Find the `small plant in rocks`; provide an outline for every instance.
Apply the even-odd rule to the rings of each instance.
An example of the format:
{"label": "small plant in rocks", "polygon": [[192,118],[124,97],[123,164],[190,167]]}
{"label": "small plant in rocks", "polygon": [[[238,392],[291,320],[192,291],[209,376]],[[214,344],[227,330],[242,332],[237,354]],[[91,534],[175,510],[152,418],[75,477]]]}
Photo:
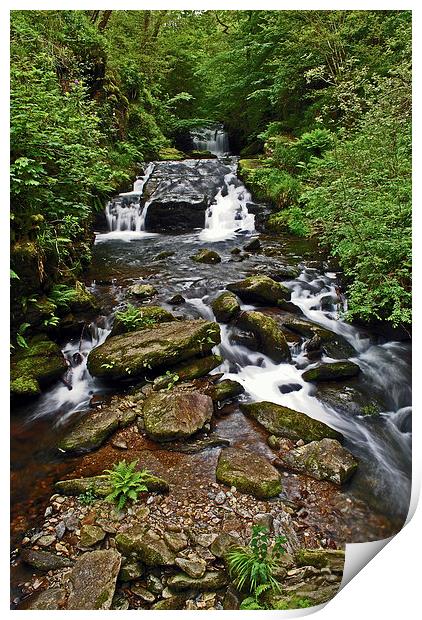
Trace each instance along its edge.
{"label": "small plant in rocks", "polygon": [[93,488],[88,488],[85,492],[81,493],[78,497],[79,502],[83,504],[84,505],[90,505],[94,503],[98,498]]}
{"label": "small plant in rocks", "polygon": [[124,311],[120,311],[116,313],[116,320],[120,321],[125,327],[129,331],[134,331],[138,329],[150,326],[155,325],[157,321],[151,317],[144,316],[142,309],[136,307],[129,303]]}
{"label": "small plant in rocks", "polygon": [[104,473],[108,474],[108,480],[113,490],[107,496],[105,500],[116,503],[118,510],[122,510],[125,506],[128,500],[137,501],[139,493],[148,491],[146,482],[151,476],[150,472],[145,469],[135,471],[138,460],[128,463],[124,460],[113,466],[112,470],[104,470]]}
{"label": "small plant in rocks", "polygon": [[280,591],[280,584],[273,575],[279,565],[280,559],[286,552],[284,545],[287,541],[284,536],[277,536],[274,543],[271,547],[270,542],[268,528],[264,526],[256,525],[252,527],[252,536],[248,547],[239,547],[232,550],[227,554],[229,572],[236,587],[240,590],[247,589],[251,596],[244,600],[245,609],[258,609],[266,607],[257,607],[253,605],[260,605],[260,597],[266,590],[273,590]]}

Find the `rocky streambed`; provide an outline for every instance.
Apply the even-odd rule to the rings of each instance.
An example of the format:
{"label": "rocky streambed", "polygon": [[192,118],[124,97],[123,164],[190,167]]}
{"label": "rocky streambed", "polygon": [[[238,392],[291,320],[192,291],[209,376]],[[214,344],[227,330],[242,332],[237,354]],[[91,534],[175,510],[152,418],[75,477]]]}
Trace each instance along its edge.
{"label": "rocky streambed", "polygon": [[[32,609],[236,609],[246,594],[236,591],[228,570],[226,551],[249,543],[253,524],[266,525],[272,541],[276,535],[285,535],[287,552],[280,567],[278,603],[292,608],[300,601],[316,605],[332,597],[340,586],[345,543],[385,538],[399,529],[406,517],[410,484],[410,343],[386,338],[345,323],[341,317],[346,303],[334,265],[330,265],[315,244],[287,237],[276,238],[254,232],[253,216],[267,208],[255,204],[233,171],[233,160],[167,163],[149,171],[140,191],[125,194],[107,208],[110,230],[98,233],[93,262],[86,283],[92,302],[89,316],[77,308],[66,324],[67,331],[42,337],[31,359],[17,359],[15,368],[25,370],[37,383],[38,400],[17,401],[12,422],[12,605]],[[150,472],[147,492],[122,512],[104,498],[110,490],[104,471],[123,458]],[[58,361],[47,377],[32,370],[47,352]],[[53,340],[60,343],[66,361],[57,352]],[[185,216],[200,210],[203,218]],[[65,378],[54,383],[66,367]],[[155,233],[148,230],[148,216]]]}

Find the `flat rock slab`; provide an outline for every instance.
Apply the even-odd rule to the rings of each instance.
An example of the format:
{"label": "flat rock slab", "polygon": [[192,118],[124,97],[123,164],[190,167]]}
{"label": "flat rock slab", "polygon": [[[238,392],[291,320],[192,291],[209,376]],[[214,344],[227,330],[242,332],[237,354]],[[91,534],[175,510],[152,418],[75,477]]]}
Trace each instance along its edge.
{"label": "flat rock slab", "polygon": [[129,379],[151,370],[165,366],[173,366],[178,363],[209,351],[220,342],[220,329],[217,323],[200,319],[198,320],[175,321],[156,325],[151,328],[120,335],[109,338],[101,345],[93,350],[88,357],[88,368],[92,375],[113,380]]}
{"label": "flat rock slab", "polygon": [[331,572],[343,573],[345,558],[345,552],[342,550],[320,549],[308,549],[304,548],[298,550],[295,554],[295,559],[298,566],[312,566],[320,569],[326,567],[330,568]]}
{"label": "flat rock slab", "polygon": [[204,592],[218,590],[226,585],[228,581],[226,573],[222,571],[208,571],[200,578],[193,578],[186,574],[182,573],[171,576],[168,581],[168,587],[175,592],[183,591],[191,589],[198,592]]}
{"label": "flat rock slab", "polygon": [[70,593],[67,604],[67,609],[72,610],[103,610],[110,609],[121,564],[121,555],[114,549],[107,550],[98,550],[85,553],[77,560],[70,576]]}
{"label": "flat rock slab", "polygon": [[290,292],[288,288],[265,275],[251,276],[241,281],[227,285],[227,289],[237,295],[242,301],[263,304],[267,305],[282,306],[285,301],[290,299]]}
{"label": "flat rock slab", "polygon": [[254,452],[248,450],[232,448],[226,448],[221,451],[218,461],[216,471],[216,476],[217,480],[229,486],[234,486],[241,492],[250,494],[260,499],[265,499],[278,496],[282,490],[280,476],[278,472],[265,457]]}
{"label": "flat rock slab", "polygon": [[348,361],[341,361],[337,362],[317,364],[319,365],[306,371],[302,374],[302,378],[306,381],[311,382],[340,380],[357,376],[360,372],[360,367],[355,363]]}
{"label": "flat rock slab", "polygon": [[324,439],[320,441],[314,441],[306,445],[293,449],[281,456],[283,462],[295,471],[301,472],[319,480],[327,480],[339,485],[344,484],[354,473],[358,466],[358,462],[351,453],[341,446],[338,441],[331,439]]}
{"label": "flat rock slab", "polygon": [[169,392],[157,392],[146,398],[143,407],[145,430],[149,437],[157,441],[169,441],[189,437],[203,427],[206,422],[210,421],[213,413],[213,403],[212,398],[199,392],[185,392],[175,389]]}
{"label": "flat rock slab", "polygon": [[30,566],[44,572],[70,567],[75,563],[69,559],[50,552],[26,549],[21,552],[20,556],[21,560]]}
{"label": "flat rock slab", "polygon": [[58,446],[61,451],[71,453],[86,452],[97,448],[114,432],[119,428],[122,428],[132,423],[140,413],[139,405],[128,398],[123,398],[119,399],[114,399],[110,406],[88,411],[83,416],[60,441]]}
{"label": "flat rock slab", "polygon": [[273,435],[281,437],[286,437],[295,441],[301,439],[306,442],[318,440],[325,438],[342,439],[342,435],[324,423],[314,419],[301,412],[267,401],[244,404],[240,406],[242,412],[258,421],[263,427]]}
{"label": "flat rock slab", "polygon": [[[97,476],[59,481],[55,483],[54,487],[56,491],[63,495],[80,495],[90,490],[97,496],[102,498],[111,493],[112,489],[107,474]],[[151,474],[148,478],[144,481],[150,492],[160,492],[165,493],[169,491],[169,484],[164,480]]]}

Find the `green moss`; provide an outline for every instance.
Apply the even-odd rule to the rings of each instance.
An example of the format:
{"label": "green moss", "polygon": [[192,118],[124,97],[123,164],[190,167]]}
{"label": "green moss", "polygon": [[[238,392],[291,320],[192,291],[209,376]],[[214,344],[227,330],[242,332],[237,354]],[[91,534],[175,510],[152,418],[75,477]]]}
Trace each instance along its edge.
{"label": "green moss", "polygon": [[318,381],[324,381],[339,380],[356,376],[360,371],[360,367],[355,363],[347,361],[342,362],[326,363],[320,364],[314,368],[307,370],[302,374],[302,378],[307,382]]}
{"label": "green moss", "polygon": [[237,298],[232,292],[226,291],[220,295],[212,302],[211,306],[217,321],[224,323],[230,322],[240,311],[240,306],[238,302]]}
{"label": "green moss", "polygon": [[34,397],[40,394],[41,390],[39,384],[34,378],[29,376],[30,377],[19,377],[15,380],[11,381],[10,386],[11,393],[16,397]]}
{"label": "green moss", "polygon": [[175,148],[171,147],[160,148],[158,155],[158,160],[163,161],[179,161],[185,159],[186,155],[182,152]]}
{"label": "green moss", "polygon": [[40,394],[40,388],[50,384],[62,376],[65,371],[67,366],[59,347],[53,342],[49,340],[43,335],[39,335],[28,342],[28,348],[17,351],[11,358],[11,394],[16,397],[33,396]]}
{"label": "green moss", "polygon": [[237,295],[242,301],[249,302],[254,302],[271,305],[282,306],[284,301],[290,299],[290,293],[289,289],[280,283],[273,280],[269,277],[264,275],[253,275],[241,281],[229,284],[226,288]]}
{"label": "green moss", "polygon": [[201,249],[194,255],[190,257],[193,261],[200,263],[213,264],[221,262],[221,258],[218,253],[212,250],[206,249]]}
{"label": "green moss", "polygon": [[259,350],[268,356],[273,360],[277,362],[289,362],[291,359],[290,351],[285,336],[274,319],[260,312],[252,311],[246,311],[241,313],[237,321],[237,325],[243,329],[250,331],[254,334],[258,341],[258,346]]}

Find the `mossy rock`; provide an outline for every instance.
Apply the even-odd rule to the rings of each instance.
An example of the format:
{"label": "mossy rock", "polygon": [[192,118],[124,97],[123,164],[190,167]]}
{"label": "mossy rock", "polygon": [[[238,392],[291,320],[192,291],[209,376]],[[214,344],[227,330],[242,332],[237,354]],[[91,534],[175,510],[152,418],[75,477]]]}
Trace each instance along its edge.
{"label": "mossy rock", "polygon": [[276,362],[290,362],[291,358],[290,351],[285,336],[274,319],[260,312],[254,311],[242,311],[236,321],[236,325],[245,330],[253,333],[257,340],[258,346],[258,350],[266,355]]}
{"label": "mossy rock", "polygon": [[97,300],[93,294],[89,292],[85,285],[80,282],[76,282],[72,298],[68,303],[69,310],[74,313],[85,312],[91,311],[96,312],[100,310],[100,306]]}
{"label": "mossy rock", "polygon": [[244,393],[245,389],[242,384],[236,381],[227,379],[215,384],[211,384],[206,390],[206,393],[211,397],[214,402],[222,402],[236,397]]}
{"label": "mossy rock", "polygon": [[247,302],[258,303],[266,305],[282,306],[284,302],[290,299],[290,291],[283,285],[273,280],[265,275],[255,275],[238,282],[229,284],[226,288],[237,295],[242,301]]}
{"label": "mossy rock", "polygon": [[42,388],[46,387],[60,378],[67,369],[66,363],[60,348],[53,342],[43,335],[39,335],[31,339],[28,343],[28,348],[17,351],[11,358],[11,396],[17,398],[23,398],[35,396],[40,393]]}
{"label": "mossy rock", "polygon": [[225,359],[218,355],[212,355],[195,359],[186,364],[178,365],[169,369],[168,374],[162,375],[156,378],[153,385],[154,390],[165,389],[171,388],[174,380],[177,383],[184,381],[188,381],[205,376],[214,369],[221,365]]}
{"label": "mossy rock", "polygon": [[343,571],[345,560],[345,552],[341,550],[311,549],[301,548],[295,554],[295,559],[298,566],[312,566],[319,569],[327,567],[333,572],[343,573]]}
{"label": "mossy rock", "polygon": [[219,254],[213,250],[205,249],[201,249],[194,255],[190,257],[194,262],[210,264],[215,264],[221,262],[221,258]]}
{"label": "mossy rock", "polygon": [[211,307],[216,318],[216,320],[222,323],[228,323],[238,315],[240,311],[240,306],[236,296],[232,293],[228,291],[221,293],[211,304]]}
{"label": "mossy rock", "polygon": [[127,557],[133,557],[139,560],[149,567],[160,566],[175,566],[175,552],[170,549],[165,540],[143,525],[137,525],[118,534],[115,539],[117,548],[121,553]]}
{"label": "mossy rock", "polygon": [[196,159],[217,159],[217,155],[210,152],[211,151],[203,150],[193,150],[188,153],[189,157],[189,158]]}
{"label": "mossy rock", "polygon": [[129,294],[135,297],[141,301],[152,298],[158,294],[157,290],[154,286],[147,284],[136,284],[128,288]]}
{"label": "mossy rock", "polygon": [[[109,480],[108,475],[100,475],[90,477],[64,480],[56,482],[54,486],[55,490],[62,495],[73,496],[77,496],[85,493],[91,490],[98,498],[103,498],[110,494],[112,490]],[[149,492],[169,493],[169,484],[163,479],[151,474],[144,480]]]}
{"label": "mossy rock", "polygon": [[179,573],[170,577],[167,584],[170,590],[177,592],[189,590],[193,590],[195,592],[210,592],[219,590],[229,583],[226,573],[220,569],[216,571],[207,571],[201,578],[195,578],[191,577],[185,573]]}
{"label": "mossy rock", "polygon": [[283,326],[305,338],[310,339],[317,335],[321,341],[323,349],[328,356],[337,359],[343,359],[349,357],[355,356],[356,352],[352,345],[341,336],[332,331],[304,319],[289,315],[279,319]]}
{"label": "mossy rock", "polygon": [[88,358],[88,367],[92,375],[113,380],[129,379],[147,372],[170,367],[201,354],[205,354],[220,342],[220,329],[217,323],[207,321],[200,319],[162,323],[143,330],[110,337],[101,345],[93,350]]}
{"label": "mossy rock", "polygon": [[317,366],[306,371],[302,375],[303,380],[309,382],[329,381],[338,380],[354,377],[360,373],[360,367],[355,363],[348,361],[343,361],[339,362],[318,364]]}
{"label": "mossy rock", "polygon": [[109,406],[98,409],[88,411],[73,425],[71,429],[61,440],[58,447],[62,452],[73,453],[87,452],[95,449],[105,442],[108,437],[119,428],[122,428],[132,423],[140,413],[141,407],[127,397],[122,398],[115,398]]}
{"label": "mossy rock", "polygon": [[301,412],[267,401],[243,404],[239,407],[243,413],[253,418],[263,426],[268,431],[273,435],[280,437],[286,437],[295,441],[301,439],[306,442],[317,441],[326,438],[341,440],[342,436],[341,434],[324,423],[314,419]]}
{"label": "mossy rock", "polygon": [[250,494],[260,499],[266,499],[278,496],[282,489],[280,475],[267,459],[261,455],[248,450],[232,448],[226,448],[221,451],[218,461],[216,471],[216,479],[221,482],[229,486],[235,486],[240,492]]}
{"label": "mossy rock", "polygon": [[158,155],[158,161],[180,161],[187,158],[186,154],[179,150],[173,147],[166,147],[160,149]]}
{"label": "mossy rock", "polygon": [[110,335],[110,337],[133,331],[136,331],[149,328],[153,324],[157,323],[170,322],[176,320],[176,317],[168,311],[159,306],[142,306],[136,309],[139,321],[132,321],[131,323],[127,323],[119,317],[119,314],[117,313]]}
{"label": "mossy rock", "polygon": [[289,451],[281,456],[282,460],[287,466],[295,471],[306,474],[318,480],[329,481],[340,486],[347,482],[355,472],[358,466],[358,462],[350,452],[341,446],[339,442],[333,439],[325,439],[318,441],[314,441],[302,446]]}
{"label": "mossy rock", "polygon": [[147,397],[143,405],[143,415],[145,430],[148,436],[157,441],[169,441],[189,437],[198,431],[211,419],[213,412],[213,405],[212,400],[209,396],[196,392],[185,392],[174,389],[170,392],[156,392]]}

